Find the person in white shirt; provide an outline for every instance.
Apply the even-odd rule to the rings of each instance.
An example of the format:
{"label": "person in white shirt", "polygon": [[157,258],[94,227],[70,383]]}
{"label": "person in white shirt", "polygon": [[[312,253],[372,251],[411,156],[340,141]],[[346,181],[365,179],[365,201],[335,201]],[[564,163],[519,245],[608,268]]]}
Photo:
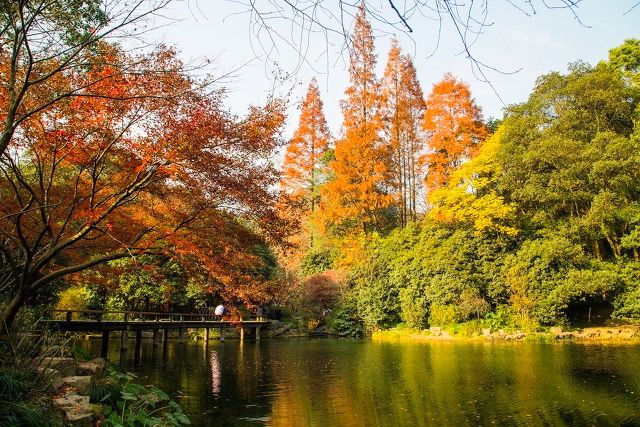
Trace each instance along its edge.
{"label": "person in white shirt", "polygon": [[221,304],[220,304],[215,308],[214,315],[219,316],[221,316],[220,317],[224,315],[225,311],[225,307]]}

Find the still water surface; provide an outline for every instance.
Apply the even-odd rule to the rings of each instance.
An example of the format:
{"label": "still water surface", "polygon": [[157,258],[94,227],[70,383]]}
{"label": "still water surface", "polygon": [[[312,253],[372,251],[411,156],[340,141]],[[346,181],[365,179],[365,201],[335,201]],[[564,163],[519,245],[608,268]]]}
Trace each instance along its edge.
{"label": "still water surface", "polygon": [[[170,393],[182,406],[195,426],[235,426],[256,425],[291,426],[541,425],[640,425],[640,346],[522,343],[380,343],[368,341],[325,339],[272,339],[259,342],[245,341],[210,342],[208,349],[200,342],[179,343],[170,341],[166,358],[158,351],[155,355],[149,339],[142,344],[142,366],[135,367],[130,360],[127,369],[138,374],[140,383],[152,383]],[[95,353],[100,353],[98,340],[85,344]],[[118,348],[113,341],[110,356],[113,361],[118,359]]]}

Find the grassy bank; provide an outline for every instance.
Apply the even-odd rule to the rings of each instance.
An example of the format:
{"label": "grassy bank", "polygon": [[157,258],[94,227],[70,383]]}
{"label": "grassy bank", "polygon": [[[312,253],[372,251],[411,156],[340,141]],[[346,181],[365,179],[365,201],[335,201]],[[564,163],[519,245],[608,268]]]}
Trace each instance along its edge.
{"label": "grassy bank", "polygon": [[640,327],[636,325],[627,325],[611,327],[603,326],[565,331],[558,327],[550,328],[542,331],[526,332],[517,330],[511,331],[498,330],[494,331],[487,329],[475,331],[463,324],[442,328],[432,328],[428,330],[419,330],[399,327],[386,330],[378,330],[373,332],[371,336],[372,340],[382,342],[421,342],[444,341],[477,341],[481,342],[494,341],[524,341],[557,342],[569,340],[573,341],[596,342],[620,342],[640,344]]}

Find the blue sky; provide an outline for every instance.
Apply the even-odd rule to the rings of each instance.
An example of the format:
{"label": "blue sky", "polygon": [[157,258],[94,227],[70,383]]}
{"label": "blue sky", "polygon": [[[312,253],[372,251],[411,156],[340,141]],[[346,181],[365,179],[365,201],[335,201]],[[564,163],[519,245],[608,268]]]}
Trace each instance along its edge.
{"label": "blue sky", "polygon": [[[280,42],[278,52],[273,52],[267,60],[259,45],[260,40],[270,46],[263,31],[261,39],[252,29],[245,6],[226,0],[176,0],[164,13],[178,21],[163,28],[154,35],[166,43],[177,47],[185,61],[197,61],[203,57],[211,58],[213,65],[207,70],[216,75],[234,72],[222,82],[229,90],[227,104],[234,112],[242,113],[248,105],[263,102],[271,91],[282,94],[292,90],[292,106],[286,134],[291,134],[297,122],[295,104],[303,95],[309,80],[315,75],[318,79],[330,127],[335,134],[340,133],[341,117],[338,103],[348,82],[346,59],[335,40],[336,46],[327,46],[323,37],[312,37],[306,48],[306,63],[300,64],[300,55]],[[525,101],[538,76],[553,70],[565,71],[568,63],[579,59],[594,63],[606,58],[609,49],[632,37],[640,37],[640,7],[626,14],[635,0],[584,0],[577,11],[583,25],[576,21],[568,10],[547,10],[539,1],[536,15],[527,16],[503,1],[489,1],[489,21],[494,22],[480,36],[472,51],[480,61],[504,71],[521,70],[513,75],[487,71],[487,75],[505,104]],[[502,115],[503,104],[490,86],[475,78],[468,60],[460,52],[461,45],[453,27],[447,24],[443,27],[439,46],[435,54],[431,55],[437,39],[437,22],[417,15],[410,22],[415,32],[411,36],[395,31],[403,50],[413,55],[419,78],[426,95],[433,84],[447,71],[469,83],[477,103],[482,107],[485,117]],[[392,36],[390,29],[374,23],[377,28],[376,47],[378,55],[378,72],[381,76]],[[283,83],[274,83],[272,76],[275,60],[280,68],[292,76]],[[388,1],[372,0],[368,6],[388,11]],[[281,34],[290,34],[285,22],[273,24]]]}

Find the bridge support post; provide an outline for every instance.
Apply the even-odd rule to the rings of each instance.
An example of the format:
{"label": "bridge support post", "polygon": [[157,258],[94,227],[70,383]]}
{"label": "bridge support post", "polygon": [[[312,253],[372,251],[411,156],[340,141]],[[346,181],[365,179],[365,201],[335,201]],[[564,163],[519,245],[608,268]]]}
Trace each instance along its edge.
{"label": "bridge support post", "polygon": [[220,336],[219,340],[222,342],[226,341],[225,340],[225,333],[224,328],[221,327],[220,330]]}
{"label": "bridge support post", "polygon": [[260,339],[260,326],[257,326],[256,328],[255,335],[256,341],[259,341]]}
{"label": "bridge support post", "polygon": [[168,339],[169,331],[168,329],[164,329],[163,332],[163,357],[166,358],[167,356]]}
{"label": "bridge support post", "polygon": [[245,330],[244,326],[241,326],[240,331],[240,340],[243,341],[244,341]]}
{"label": "bridge support post", "polygon": [[127,362],[128,356],[127,358],[128,348],[128,330],[129,326],[125,326],[122,331],[121,341],[120,348],[120,360],[119,362],[121,367],[125,367]]}
{"label": "bridge support post", "polygon": [[127,352],[128,350],[128,327],[125,327],[122,331],[121,341],[121,345],[120,348],[121,352]]}
{"label": "bridge support post", "polygon": [[157,328],[153,330],[153,347],[156,348],[159,346],[160,340],[160,330]]}
{"label": "bridge support post", "polygon": [[205,339],[205,345],[208,345],[210,333],[210,329],[209,328],[205,328],[205,336],[204,341]]}
{"label": "bridge support post", "polygon": [[101,358],[106,359],[108,354],[109,336],[109,332],[110,331],[106,330],[102,332],[101,349]]}
{"label": "bridge support post", "polygon": [[142,330],[136,330],[135,344],[134,355],[134,364],[139,365],[141,360],[141,346]]}
{"label": "bridge support post", "polygon": [[180,329],[179,327],[179,335],[178,339],[180,343],[184,343],[185,341],[185,329],[181,327]]}

